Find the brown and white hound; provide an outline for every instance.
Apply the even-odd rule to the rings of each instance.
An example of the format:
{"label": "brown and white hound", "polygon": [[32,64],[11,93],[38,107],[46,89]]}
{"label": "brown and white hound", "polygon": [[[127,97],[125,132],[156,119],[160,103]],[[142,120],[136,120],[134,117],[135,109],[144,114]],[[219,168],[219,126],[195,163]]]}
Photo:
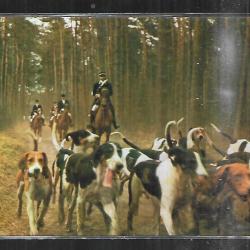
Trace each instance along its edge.
{"label": "brown and white hound", "polygon": [[[18,165],[19,169],[16,178],[18,189],[18,204],[17,215],[19,218],[22,214],[22,196],[24,191],[27,199],[27,211],[29,220],[30,232],[31,235],[37,235],[39,228],[44,225],[44,217],[46,213],[49,206],[50,199],[52,191],[52,180],[50,171],[48,167],[48,162],[47,158],[46,153],[38,151],[31,151],[24,154],[20,160]],[[37,203],[37,218],[35,218],[35,200]],[[41,211],[39,213],[39,207],[41,203],[43,203]],[[36,139],[33,138],[36,146]],[[35,150],[38,148],[35,146]]]}

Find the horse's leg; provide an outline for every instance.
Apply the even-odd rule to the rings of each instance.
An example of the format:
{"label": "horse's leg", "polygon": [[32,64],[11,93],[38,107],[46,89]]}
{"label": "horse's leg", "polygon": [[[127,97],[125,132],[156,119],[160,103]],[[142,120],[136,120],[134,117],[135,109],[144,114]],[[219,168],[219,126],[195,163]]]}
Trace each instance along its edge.
{"label": "horse's leg", "polygon": [[100,130],[99,129],[99,133],[98,133],[100,137],[100,144],[101,144],[103,140],[104,132]]}
{"label": "horse's leg", "polygon": [[68,128],[67,127],[64,131],[63,139],[64,137],[65,139],[65,137],[68,132]]}
{"label": "horse's leg", "polygon": [[38,139],[40,143],[42,139],[42,128],[40,127],[38,131],[38,136],[39,138]]}
{"label": "horse's leg", "polygon": [[106,142],[108,142],[110,137],[111,132],[111,128],[107,131],[106,132]]}
{"label": "horse's leg", "polygon": [[62,136],[63,130],[61,128],[59,131],[59,137],[60,143],[62,140]]}
{"label": "horse's leg", "polygon": [[106,130],[105,135],[106,138],[105,142],[106,144],[109,140],[109,134]]}

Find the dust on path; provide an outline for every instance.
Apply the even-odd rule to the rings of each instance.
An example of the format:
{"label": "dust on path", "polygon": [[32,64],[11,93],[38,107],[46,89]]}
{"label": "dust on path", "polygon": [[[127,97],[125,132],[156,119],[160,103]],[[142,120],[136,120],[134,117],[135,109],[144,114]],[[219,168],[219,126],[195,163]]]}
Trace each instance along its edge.
{"label": "dust on path", "polygon": [[[29,235],[29,230],[26,206],[25,196],[23,196],[24,203],[23,206],[23,215],[19,220],[16,216],[17,201],[16,194],[17,189],[15,181],[15,177],[17,170],[17,163],[24,152],[32,150],[33,146],[32,140],[24,136],[24,132],[28,129],[28,123],[22,123],[13,128],[0,133],[0,139],[2,143],[0,145],[1,156],[0,167],[0,211],[1,215],[0,226],[0,235]],[[150,201],[144,197],[141,197],[140,204],[139,215],[134,218],[134,231],[135,235],[152,235],[152,217],[153,209]],[[76,231],[71,233],[67,233],[64,225],[59,225],[57,218],[58,211],[57,206],[57,202],[53,205],[51,201],[48,212],[45,218],[45,226],[39,232],[40,235],[76,235]],[[99,211],[95,207],[90,217],[86,218],[84,230],[84,235],[89,236],[94,236],[107,235],[103,219]],[[128,199],[127,188],[125,188],[123,194],[120,198],[118,209],[118,215],[121,235],[126,235],[127,216],[128,206]],[[42,141],[39,145],[39,150],[46,152],[49,162],[50,167],[55,157],[56,152],[51,142],[51,132],[48,127],[44,127],[43,130]],[[4,154],[5,146],[9,152]],[[166,234],[165,229],[162,229],[162,234]],[[5,154],[10,159],[5,159]],[[74,214],[74,227],[75,225],[75,216]]]}

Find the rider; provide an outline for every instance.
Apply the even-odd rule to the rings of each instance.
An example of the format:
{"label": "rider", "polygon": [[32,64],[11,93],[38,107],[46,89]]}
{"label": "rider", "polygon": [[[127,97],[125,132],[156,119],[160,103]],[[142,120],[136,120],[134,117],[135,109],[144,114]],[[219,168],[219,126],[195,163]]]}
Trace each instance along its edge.
{"label": "rider", "polygon": [[59,100],[57,104],[59,112],[66,107],[69,109],[69,105],[70,105],[68,100],[66,100],[65,95],[66,94],[61,94],[61,98],[60,102]]}
{"label": "rider", "polygon": [[[100,103],[100,93],[103,88],[107,88],[109,91],[109,96],[112,96],[113,92],[112,85],[108,80],[106,77],[106,73],[105,72],[101,72],[98,74],[100,80],[93,85],[93,89],[92,94],[94,96],[94,100],[91,107],[90,116],[90,122],[91,126],[94,122],[97,109],[98,110]],[[119,128],[119,125],[117,125],[116,120],[114,107],[111,102],[111,100],[109,100],[109,103],[110,107],[113,117],[113,125],[115,129]]]}
{"label": "rider", "polygon": [[31,124],[33,120],[36,115],[38,115],[39,111],[41,111],[41,117],[43,121],[43,125],[46,125],[44,124],[45,122],[45,118],[43,114],[43,109],[41,104],[39,104],[39,100],[37,99],[36,98],[35,103],[32,108],[32,111],[30,117],[30,122]]}
{"label": "rider", "polygon": [[[58,108],[58,112],[59,114],[64,111],[65,107],[66,108],[69,110],[70,105],[69,101],[64,97],[66,97],[65,94],[61,94],[61,99],[57,104]],[[68,112],[68,114],[70,118],[71,121],[70,122],[72,126],[72,116],[70,112]]]}
{"label": "rider", "polygon": [[55,116],[56,117],[58,113],[58,103],[55,101],[52,107],[51,106],[50,115],[49,126],[52,127],[52,123]]}

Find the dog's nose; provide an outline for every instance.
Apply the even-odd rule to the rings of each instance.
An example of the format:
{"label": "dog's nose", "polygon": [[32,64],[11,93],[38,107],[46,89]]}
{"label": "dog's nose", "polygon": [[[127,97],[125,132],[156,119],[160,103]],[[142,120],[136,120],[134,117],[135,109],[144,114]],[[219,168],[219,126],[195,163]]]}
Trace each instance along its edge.
{"label": "dog's nose", "polygon": [[117,170],[119,171],[123,168],[123,164],[119,163],[116,165]]}
{"label": "dog's nose", "polygon": [[203,135],[200,135],[199,138],[201,141],[203,139]]}
{"label": "dog's nose", "polygon": [[40,169],[39,168],[35,168],[37,169],[34,169],[34,174],[39,174],[40,173]]}

